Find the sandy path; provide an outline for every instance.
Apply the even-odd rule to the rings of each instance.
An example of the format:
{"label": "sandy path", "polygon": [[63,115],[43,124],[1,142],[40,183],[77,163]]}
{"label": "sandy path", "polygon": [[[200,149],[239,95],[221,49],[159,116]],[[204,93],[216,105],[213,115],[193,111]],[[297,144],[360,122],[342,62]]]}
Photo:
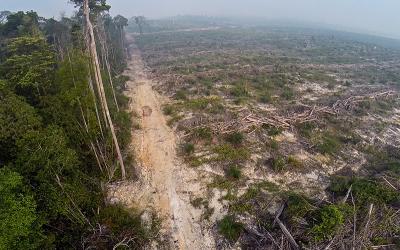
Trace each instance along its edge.
{"label": "sandy path", "polygon": [[139,170],[140,180],[133,183],[122,183],[111,188],[111,198],[128,206],[134,206],[144,210],[155,209],[164,220],[163,228],[164,234],[169,235],[170,249],[213,249],[213,241],[206,231],[204,233],[199,222],[201,213],[190,204],[190,194],[199,191],[200,187],[196,182],[198,178],[196,172],[180,163],[176,155],[176,140],[174,132],[167,126],[165,117],[162,112],[161,105],[163,98],[152,87],[156,84],[147,77],[140,53],[136,46],[132,42],[131,47],[131,59],[128,64],[128,70],[124,73],[130,77],[127,86],[128,90],[126,93],[131,100],[130,109],[139,115],[141,129],[133,131],[133,140],[132,149],[135,153],[135,157],[139,164]]}

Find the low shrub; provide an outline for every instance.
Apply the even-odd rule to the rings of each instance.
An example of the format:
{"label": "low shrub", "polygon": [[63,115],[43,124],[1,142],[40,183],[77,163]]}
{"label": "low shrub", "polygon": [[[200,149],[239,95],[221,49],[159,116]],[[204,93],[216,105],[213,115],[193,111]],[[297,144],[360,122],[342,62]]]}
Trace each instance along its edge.
{"label": "low shrub", "polygon": [[218,222],[218,229],[220,234],[224,236],[227,240],[234,242],[236,242],[240,236],[244,228],[242,224],[238,222],[236,222],[233,216],[228,215]]}
{"label": "low shrub", "polygon": [[338,152],[340,148],[341,144],[339,139],[335,136],[327,133],[324,133],[319,140],[316,145],[316,147],[318,151],[324,154],[328,154],[332,155]]}
{"label": "low shrub", "polygon": [[263,129],[267,130],[268,135],[271,136],[275,136],[281,134],[283,130],[282,129],[282,128],[277,127],[266,124],[263,124],[262,127]]}
{"label": "low shrub", "polygon": [[331,239],[342,225],[344,224],[345,219],[345,215],[343,207],[336,205],[328,205],[321,208],[317,211],[315,216],[316,222],[310,230],[311,235],[313,236],[313,240],[317,242],[321,241],[325,239]]}
{"label": "low shrub", "polygon": [[207,140],[211,140],[212,138],[212,130],[208,127],[200,127],[202,128],[198,128],[194,129],[193,134],[194,137],[200,139]]}
{"label": "low shrub", "polygon": [[175,99],[180,100],[185,100],[187,99],[186,92],[183,90],[178,90],[174,96]]}
{"label": "low shrub", "polygon": [[225,140],[233,145],[238,146],[242,143],[244,139],[244,135],[242,133],[238,132],[234,132],[230,134],[228,134],[225,138]]}
{"label": "low shrub", "polygon": [[231,89],[230,94],[235,97],[248,97],[249,95],[249,93],[247,89],[244,85],[236,85],[235,87]]}
{"label": "low shrub", "polygon": [[295,168],[299,168],[303,166],[303,162],[295,156],[291,155],[290,154],[287,158],[287,161],[288,165],[289,165]]}
{"label": "low shrub", "polygon": [[271,165],[274,171],[279,172],[283,171],[285,168],[287,164],[287,163],[286,159],[282,156],[277,156],[271,159]]}
{"label": "low shrub", "polygon": [[238,180],[241,176],[241,169],[237,166],[233,166],[229,167],[226,171],[226,176],[229,178]]}
{"label": "low shrub", "polygon": [[184,154],[189,155],[193,154],[195,150],[195,148],[194,144],[190,143],[186,143],[182,145],[182,149],[184,153]]}
{"label": "low shrub", "polygon": [[306,214],[313,210],[313,207],[308,199],[302,195],[294,193],[292,193],[292,192],[288,194],[286,203],[287,205],[286,213],[292,221],[293,221],[299,218],[303,218],[307,215]]}
{"label": "low shrub", "polygon": [[172,105],[165,105],[163,108],[163,113],[166,115],[170,115],[174,114],[175,109],[174,108]]}
{"label": "low shrub", "polygon": [[212,159],[216,161],[237,162],[241,162],[245,161],[250,157],[250,153],[247,149],[243,148],[235,148],[229,144],[224,144],[216,147],[212,150],[218,155]]}

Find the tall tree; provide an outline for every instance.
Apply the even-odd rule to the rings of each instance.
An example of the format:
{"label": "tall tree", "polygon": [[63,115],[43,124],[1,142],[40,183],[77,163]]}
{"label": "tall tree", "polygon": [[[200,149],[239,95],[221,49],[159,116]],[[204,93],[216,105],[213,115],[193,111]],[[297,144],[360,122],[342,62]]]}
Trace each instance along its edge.
{"label": "tall tree", "polygon": [[100,101],[105,112],[108,124],[109,125],[118,158],[120,164],[122,177],[124,179],[126,178],[126,174],[125,167],[122,155],[118,141],[115,131],[114,125],[110,114],[104,89],[103,79],[102,78],[99,60],[97,51],[96,46],[95,37],[92,23],[90,17],[89,0],[84,0],[83,5],[83,13],[85,18],[86,26],[86,30],[88,38],[88,44],[91,57],[92,64],[95,75],[95,81],[97,86],[98,92],[99,90]]}

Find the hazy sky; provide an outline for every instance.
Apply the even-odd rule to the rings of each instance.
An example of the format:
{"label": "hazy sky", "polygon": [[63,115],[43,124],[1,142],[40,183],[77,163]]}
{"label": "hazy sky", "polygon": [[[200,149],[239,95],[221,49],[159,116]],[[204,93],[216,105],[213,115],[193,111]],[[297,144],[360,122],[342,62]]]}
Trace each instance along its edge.
{"label": "hazy sky", "polygon": [[[112,6],[111,14],[117,14],[118,13],[128,17],[135,15],[143,15],[153,17],[160,17],[171,16],[181,14],[187,14],[221,16],[248,16],[265,17],[269,19],[284,19],[308,21],[334,25],[366,32],[400,38],[400,0],[107,0]],[[72,12],[73,6],[68,4],[68,0],[0,0],[0,9],[15,11],[18,10],[36,10],[40,15],[49,17],[52,16],[58,17],[61,11]]]}

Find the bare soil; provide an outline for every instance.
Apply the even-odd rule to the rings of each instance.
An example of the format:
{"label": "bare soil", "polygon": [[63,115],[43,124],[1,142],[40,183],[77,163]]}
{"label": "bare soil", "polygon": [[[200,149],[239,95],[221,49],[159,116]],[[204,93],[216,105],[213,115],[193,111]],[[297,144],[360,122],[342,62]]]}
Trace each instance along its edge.
{"label": "bare soil", "polygon": [[131,147],[137,162],[137,170],[140,180],[121,183],[109,187],[109,198],[111,202],[122,204],[128,208],[138,209],[148,215],[155,210],[162,220],[162,232],[170,246],[154,246],[155,248],[190,249],[212,249],[214,242],[208,230],[202,228],[200,221],[201,211],[195,208],[190,204],[190,200],[193,195],[199,193],[203,188],[195,171],[187,167],[178,160],[177,153],[176,136],[171,128],[167,126],[161,106],[167,99],[156,92],[153,87],[157,84],[147,77],[140,52],[135,45],[132,37],[128,37],[131,43],[131,58],[128,64],[128,68],[125,74],[131,78],[128,82],[126,95],[131,99],[130,112],[139,116],[141,130],[132,131],[133,140]]}

